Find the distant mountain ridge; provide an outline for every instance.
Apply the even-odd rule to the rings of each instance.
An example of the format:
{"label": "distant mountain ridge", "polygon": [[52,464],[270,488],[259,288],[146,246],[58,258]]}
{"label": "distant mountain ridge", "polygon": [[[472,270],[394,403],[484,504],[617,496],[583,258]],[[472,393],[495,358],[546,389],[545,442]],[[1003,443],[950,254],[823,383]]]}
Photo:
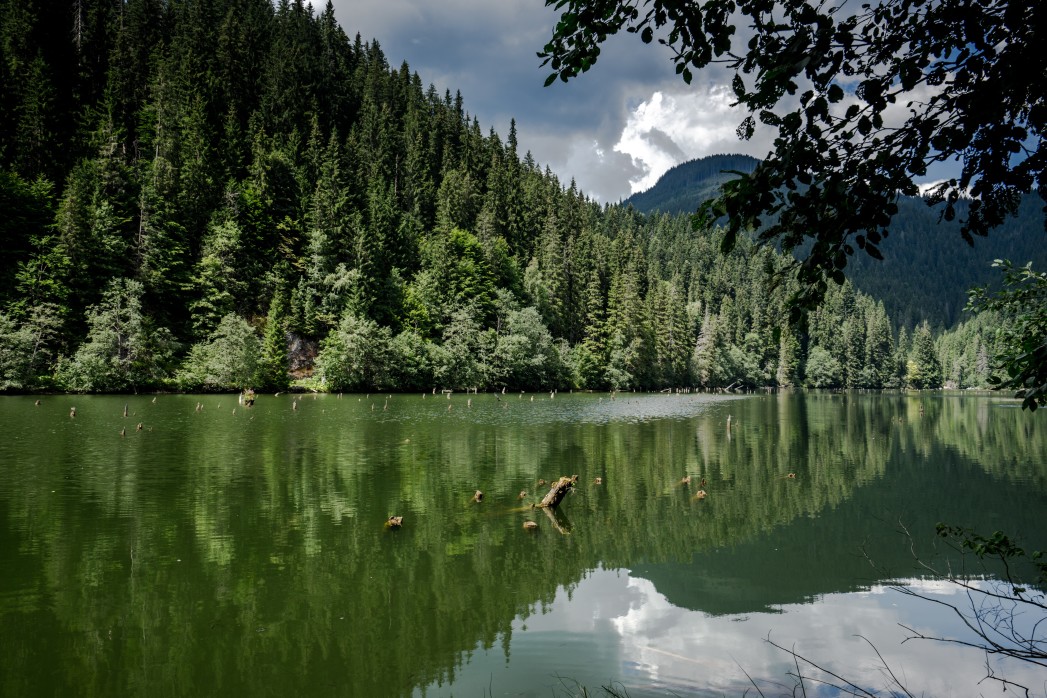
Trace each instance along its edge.
{"label": "distant mountain ridge", "polygon": [[623,201],[623,205],[632,205],[635,209],[645,213],[660,211],[664,213],[693,213],[701,203],[716,196],[721,185],[733,177],[731,171],[751,173],[759,163],[759,159],[746,155],[730,154],[709,156],[679,164],[665,172],[654,186],[646,191],[635,194]]}
{"label": "distant mountain ridge", "polygon": [[[885,258],[881,263],[859,251],[850,259],[846,272],[856,287],[883,302],[888,313],[899,326],[911,327],[924,320],[939,328],[950,327],[961,321],[969,287],[998,282],[998,275],[990,268],[993,259],[1006,258],[1020,265],[1030,261],[1038,268],[1047,267],[1047,235],[1044,231],[1044,200],[1037,194],[1029,194],[1023,200],[1018,214],[990,233],[988,237],[976,239],[973,247],[963,243],[957,222],[940,222],[938,210],[928,207],[920,198],[906,197],[899,202],[899,211],[892,223],[889,235],[880,246]],[[751,172],[760,161],[745,155],[714,155],[683,163],[667,171],[651,189],[632,196],[622,202],[643,213],[691,214],[703,202],[714,197],[722,183],[731,177],[729,170]],[[958,214],[963,215],[964,201]]]}

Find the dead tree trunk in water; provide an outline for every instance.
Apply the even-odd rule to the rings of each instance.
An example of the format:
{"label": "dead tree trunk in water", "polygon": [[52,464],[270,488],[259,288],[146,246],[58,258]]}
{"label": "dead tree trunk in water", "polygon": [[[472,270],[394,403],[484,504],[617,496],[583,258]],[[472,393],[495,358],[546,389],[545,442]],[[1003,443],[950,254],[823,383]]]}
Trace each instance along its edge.
{"label": "dead tree trunk in water", "polygon": [[538,506],[542,508],[554,508],[558,506],[565,495],[572,489],[578,478],[576,475],[571,477],[563,476],[553,483],[549,491],[543,498]]}

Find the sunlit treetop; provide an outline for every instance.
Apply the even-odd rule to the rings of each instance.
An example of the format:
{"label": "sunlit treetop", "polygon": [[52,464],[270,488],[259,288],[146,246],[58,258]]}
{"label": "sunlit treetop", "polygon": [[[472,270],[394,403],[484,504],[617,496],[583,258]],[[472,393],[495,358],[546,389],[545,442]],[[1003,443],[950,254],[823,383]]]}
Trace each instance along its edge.
{"label": "sunlit treetop", "polygon": [[[736,130],[743,140],[752,137],[758,122],[776,131],[772,150],[754,172],[726,183],[719,198],[703,207],[695,220],[700,226],[726,215],[728,231],[724,246],[730,250],[740,230],[754,229],[762,241],[794,250],[810,240],[809,252],[795,265],[801,289],[792,302],[796,313],[819,303],[829,278],[842,283],[848,258],[858,247],[877,260],[899,195],[919,195],[917,183],[934,163],[955,163],[960,174],[935,186],[926,198],[941,205],[944,220],[959,220],[961,235],[969,244],[1014,213],[1023,194],[1045,187],[1043,133],[1047,112],[1047,57],[1036,38],[1047,25],[1047,4],[1038,0],[894,0],[866,4],[760,0],[546,0],[561,13],[552,37],[539,56],[552,71],[546,83],[574,78],[596,64],[603,41],[625,29],[647,43],[657,41],[671,48],[677,73],[689,84],[696,72],[715,63],[733,72],[732,89],[738,105],[749,111]],[[972,198],[969,208],[955,205],[964,195]]]}

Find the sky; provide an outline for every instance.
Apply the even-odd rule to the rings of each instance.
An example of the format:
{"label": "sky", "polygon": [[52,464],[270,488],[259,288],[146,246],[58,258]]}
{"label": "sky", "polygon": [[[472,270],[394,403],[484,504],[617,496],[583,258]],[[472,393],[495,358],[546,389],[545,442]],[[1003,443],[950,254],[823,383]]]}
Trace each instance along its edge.
{"label": "sky", "polygon": [[542,86],[550,72],[536,55],[550,39],[558,14],[539,0],[334,0],[336,17],[348,35],[377,40],[392,68],[406,61],[424,85],[461,92],[466,111],[477,118],[484,133],[493,128],[504,141],[515,117],[521,154],[529,151],[543,168],[548,166],[566,187],[573,179],[581,190],[599,202],[614,203],[654,185],[660,175],[676,164],[714,153],[742,153],[764,158],[770,150],[769,134],[758,131],[750,141],[739,141],[734,131],[746,114],[730,107],[731,95],[724,72],[702,71],[687,86],[676,73],[667,48],[656,44],[645,45],[632,34],[609,38],[592,70],[568,82]]}

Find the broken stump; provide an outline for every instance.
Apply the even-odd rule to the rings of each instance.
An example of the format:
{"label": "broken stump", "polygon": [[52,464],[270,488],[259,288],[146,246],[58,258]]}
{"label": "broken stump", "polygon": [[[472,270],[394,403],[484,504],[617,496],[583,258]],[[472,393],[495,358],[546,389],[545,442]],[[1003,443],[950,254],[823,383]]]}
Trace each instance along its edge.
{"label": "broken stump", "polygon": [[553,483],[549,491],[543,498],[538,506],[544,508],[554,508],[558,506],[563,498],[573,487],[577,482],[579,476],[575,475],[571,477],[563,476]]}

